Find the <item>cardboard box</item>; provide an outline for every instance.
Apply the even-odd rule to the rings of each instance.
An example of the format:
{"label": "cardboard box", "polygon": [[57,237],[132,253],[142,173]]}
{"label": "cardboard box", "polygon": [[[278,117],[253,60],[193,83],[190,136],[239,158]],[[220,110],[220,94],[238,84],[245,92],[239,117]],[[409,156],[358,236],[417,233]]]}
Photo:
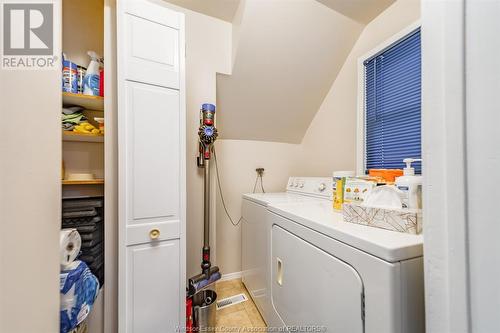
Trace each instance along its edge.
{"label": "cardboard box", "polygon": [[363,225],[412,234],[420,234],[422,231],[422,210],[408,209],[393,210],[378,208],[362,206],[356,203],[343,203],[343,218],[344,222],[359,224]]}

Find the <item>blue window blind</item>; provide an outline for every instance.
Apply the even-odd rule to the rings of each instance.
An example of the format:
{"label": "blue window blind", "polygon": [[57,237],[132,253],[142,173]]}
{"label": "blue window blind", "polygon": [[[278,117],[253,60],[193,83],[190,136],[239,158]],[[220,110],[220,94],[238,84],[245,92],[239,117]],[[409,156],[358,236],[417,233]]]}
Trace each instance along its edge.
{"label": "blue window blind", "polygon": [[[365,166],[366,170],[376,168],[384,168],[391,169],[404,167],[403,159],[408,157],[415,158],[421,158],[421,46],[420,29],[418,29],[379,54],[365,61]],[[414,167],[417,173],[421,173],[421,163],[415,163]]]}

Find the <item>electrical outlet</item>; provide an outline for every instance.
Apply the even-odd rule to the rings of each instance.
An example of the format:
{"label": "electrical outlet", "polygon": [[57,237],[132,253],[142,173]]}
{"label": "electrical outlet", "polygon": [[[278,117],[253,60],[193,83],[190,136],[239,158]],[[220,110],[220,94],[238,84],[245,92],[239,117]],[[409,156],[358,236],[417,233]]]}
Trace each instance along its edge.
{"label": "electrical outlet", "polygon": [[256,168],[255,170],[259,176],[262,176],[264,172],[264,168]]}

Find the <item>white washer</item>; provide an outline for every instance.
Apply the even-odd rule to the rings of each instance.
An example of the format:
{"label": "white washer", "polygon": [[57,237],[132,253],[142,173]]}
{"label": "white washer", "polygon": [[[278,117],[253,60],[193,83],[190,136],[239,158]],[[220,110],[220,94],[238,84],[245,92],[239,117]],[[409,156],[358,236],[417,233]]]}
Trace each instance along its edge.
{"label": "white washer", "polygon": [[271,228],[271,277],[270,286],[275,316],[281,318],[281,326],[296,326],[313,325],[326,327],[328,332],[372,332],[377,333],[425,332],[423,274],[423,237],[419,235],[412,235],[343,222],[342,215],[333,211],[330,202],[304,202],[294,204],[278,203],[269,204],[268,209]]}
{"label": "white washer", "polygon": [[331,205],[332,187],[332,181],[330,177],[290,177],[287,185],[286,192],[244,194],[242,204],[242,280],[257,306],[268,326],[278,326],[282,323],[272,305],[269,286],[271,271],[270,251],[271,233],[271,227],[268,216],[267,206],[272,203],[326,202]]}

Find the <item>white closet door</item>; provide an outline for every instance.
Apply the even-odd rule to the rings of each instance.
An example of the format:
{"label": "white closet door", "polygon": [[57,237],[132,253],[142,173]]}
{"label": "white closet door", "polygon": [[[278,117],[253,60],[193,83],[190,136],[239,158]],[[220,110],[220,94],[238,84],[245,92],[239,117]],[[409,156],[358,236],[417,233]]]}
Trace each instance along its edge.
{"label": "white closet door", "polygon": [[127,309],[129,314],[127,318],[127,332],[175,332],[177,327],[182,304],[177,301],[180,287],[179,274],[179,244],[177,239],[150,244],[151,243],[127,247],[127,279],[134,282],[127,284],[128,290],[126,291],[128,296]]}
{"label": "white closet door", "polygon": [[[123,70],[126,77],[130,80],[179,89],[180,80],[180,54],[179,50],[180,34],[180,26],[183,21],[178,14],[165,8],[161,8],[157,11],[151,7],[147,10],[143,6],[146,0],[126,0],[127,4],[123,25],[123,37],[126,41],[122,50],[125,62]],[[145,5],[152,6],[150,3]]]}
{"label": "white closet door", "polygon": [[185,325],[185,109],[184,72],[184,15],[163,7],[160,2],[144,0],[117,0],[117,49],[118,69],[117,73],[118,99],[119,181],[119,332],[133,333],[174,332],[176,327]]}

